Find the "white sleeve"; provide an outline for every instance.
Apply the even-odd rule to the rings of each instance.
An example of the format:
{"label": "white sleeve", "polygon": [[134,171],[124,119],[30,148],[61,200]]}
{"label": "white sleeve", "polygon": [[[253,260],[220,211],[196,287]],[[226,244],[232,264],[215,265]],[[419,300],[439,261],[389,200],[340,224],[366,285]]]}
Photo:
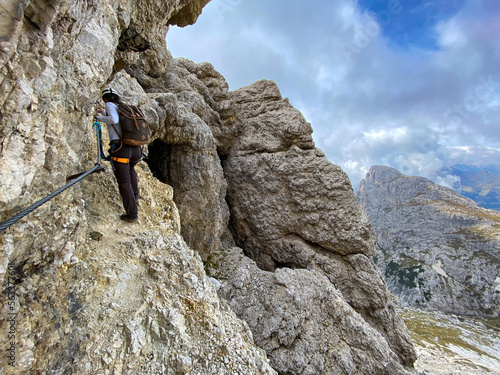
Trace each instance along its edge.
{"label": "white sleeve", "polygon": [[103,122],[107,124],[118,124],[119,122],[119,117],[117,108],[116,104],[109,102],[108,101],[105,105],[105,113],[106,115],[101,116],[97,116],[97,120]]}

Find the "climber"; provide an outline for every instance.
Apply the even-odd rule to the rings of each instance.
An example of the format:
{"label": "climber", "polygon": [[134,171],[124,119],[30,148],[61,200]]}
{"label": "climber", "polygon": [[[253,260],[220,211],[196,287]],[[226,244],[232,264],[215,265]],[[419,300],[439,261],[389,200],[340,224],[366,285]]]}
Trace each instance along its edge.
{"label": "climber", "polygon": [[138,222],[138,211],[137,204],[139,196],[139,192],[137,176],[135,169],[135,165],[142,160],[142,150],[140,146],[133,146],[126,144],[121,141],[122,135],[119,121],[118,106],[120,102],[120,97],[114,89],[110,88],[106,88],[102,93],[102,98],[105,103],[105,109],[98,108],[94,117],[97,121],[106,123],[110,141],[110,147],[109,151],[111,158],[111,162],[115,176],[118,182],[119,190],[126,213],[121,215],[119,219],[129,222]]}

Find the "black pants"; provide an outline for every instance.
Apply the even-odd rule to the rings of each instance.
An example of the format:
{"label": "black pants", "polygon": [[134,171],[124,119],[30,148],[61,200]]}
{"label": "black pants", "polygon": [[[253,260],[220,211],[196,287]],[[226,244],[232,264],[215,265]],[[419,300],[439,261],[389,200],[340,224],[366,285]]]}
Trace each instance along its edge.
{"label": "black pants", "polygon": [[128,162],[124,162],[125,160],[112,161],[114,173],[118,183],[119,188],[119,192],[122,198],[123,206],[127,215],[136,216],[138,211],[136,202],[139,196],[139,192],[137,176],[134,167],[142,158],[142,151],[140,146],[130,146],[122,143],[122,147],[116,151],[111,153],[111,156],[122,159],[128,159]]}

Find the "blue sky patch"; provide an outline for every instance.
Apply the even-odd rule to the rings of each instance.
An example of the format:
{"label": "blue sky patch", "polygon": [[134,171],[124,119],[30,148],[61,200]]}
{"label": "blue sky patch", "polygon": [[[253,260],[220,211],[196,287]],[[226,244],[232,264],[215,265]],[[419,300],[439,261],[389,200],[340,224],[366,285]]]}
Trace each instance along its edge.
{"label": "blue sky patch", "polygon": [[453,16],[461,9],[464,4],[464,0],[431,1],[423,0],[357,0],[360,8],[375,15],[381,28],[382,35],[396,46],[403,49],[418,48],[430,50],[435,50],[439,48],[436,37],[435,26],[440,22],[446,21]]}

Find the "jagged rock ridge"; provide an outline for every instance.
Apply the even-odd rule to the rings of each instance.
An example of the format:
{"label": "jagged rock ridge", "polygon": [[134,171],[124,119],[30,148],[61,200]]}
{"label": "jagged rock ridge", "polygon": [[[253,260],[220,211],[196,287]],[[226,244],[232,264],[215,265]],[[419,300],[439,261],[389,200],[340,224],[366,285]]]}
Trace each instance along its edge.
{"label": "jagged rock ridge", "polygon": [[[373,239],[368,220],[359,208],[344,171],[328,162],[312,141],[310,124],[280,94],[275,84],[264,80],[230,94],[224,78],[207,63],[197,65],[185,59],[173,59],[165,47],[165,36],[169,24],[185,25],[195,21],[207,1],[73,1],[6,2],[7,15],[1,24],[14,32],[1,34],[0,47],[2,90],[0,94],[1,115],[0,204],[2,221],[22,207],[64,185],[66,176],[93,166],[96,147],[91,129],[93,105],[103,86],[114,86],[128,103],[141,105],[147,114],[154,140],[147,157],[152,169],[165,185],[153,178],[145,163],[140,173],[142,201],[139,228],[115,222],[121,209],[111,172],[93,176],[48,203],[0,236],[2,280],[13,268],[18,292],[15,354],[17,367],[11,369],[2,358],[5,373],[116,373],[243,374],[357,372],[361,373],[400,374],[411,370],[415,354],[408,331],[394,311],[381,275],[371,260]],[[190,249],[198,250],[208,270],[220,279],[220,299],[206,274],[199,255]],[[242,257],[240,263],[232,264],[223,247]],[[328,343],[321,334],[323,323],[328,326]],[[251,313],[256,305],[265,308],[265,314]]]}
{"label": "jagged rock ridge", "polygon": [[500,314],[500,215],[495,211],[480,208],[471,200],[451,189],[437,185],[422,177],[406,176],[389,167],[376,166],[371,168],[365,179],[359,185],[355,194],[370,218],[377,241],[375,259],[385,276],[389,289],[403,301],[411,305],[450,313],[487,318],[498,318]]}

